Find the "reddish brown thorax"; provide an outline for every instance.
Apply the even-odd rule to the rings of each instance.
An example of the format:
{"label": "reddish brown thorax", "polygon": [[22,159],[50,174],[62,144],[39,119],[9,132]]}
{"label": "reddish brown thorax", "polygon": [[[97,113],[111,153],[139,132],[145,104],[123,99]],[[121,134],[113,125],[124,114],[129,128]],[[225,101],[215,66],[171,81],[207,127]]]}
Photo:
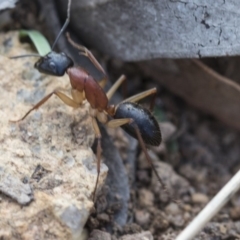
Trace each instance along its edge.
{"label": "reddish brown thorax", "polygon": [[108,103],[108,99],[104,91],[99,84],[95,81],[91,75],[89,75],[86,71],[81,68],[77,67],[73,67],[66,70],[69,76],[71,85],[73,89],[75,89],[81,92],[83,91],[85,92],[85,96],[87,100],[90,104],[93,109],[97,109],[98,111],[102,111],[107,109]]}

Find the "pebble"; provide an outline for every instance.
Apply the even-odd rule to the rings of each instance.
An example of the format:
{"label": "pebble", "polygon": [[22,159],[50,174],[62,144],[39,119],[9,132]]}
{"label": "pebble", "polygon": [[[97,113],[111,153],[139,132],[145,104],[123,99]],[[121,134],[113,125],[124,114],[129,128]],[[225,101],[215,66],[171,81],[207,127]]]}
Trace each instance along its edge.
{"label": "pebble", "polygon": [[208,196],[204,195],[206,194],[200,193],[195,193],[192,195],[192,199],[193,203],[197,203],[206,204],[209,200]]}
{"label": "pebble", "polygon": [[122,240],[153,240],[153,237],[150,231],[145,231],[140,233],[129,235],[125,235],[119,239]]}
{"label": "pebble", "polygon": [[191,216],[189,212],[185,212],[184,215],[184,219],[187,223],[191,218]]}
{"label": "pebble", "polygon": [[111,240],[111,235],[108,233],[103,231],[97,230],[93,230],[91,234],[90,235],[89,240]]}
{"label": "pebble", "polygon": [[135,215],[135,219],[137,223],[141,226],[147,225],[149,223],[150,217],[150,213],[144,210],[136,210]]}
{"label": "pebble", "polygon": [[231,218],[234,220],[239,220],[240,218],[240,206],[232,208],[231,207],[230,214]]}
{"label": "pebble", "polygon": [[164,214],[166,213],[156,210],[155,211],[155,216],[151,224],[151,228],[149,229],[152,229],[152,232],[166,230],[169,226],[169,222],[168,217]]}
{"label": "pebble", "polygon": [[188,204],[184,204],[183,207],[184,211],[186,211],[190,212],[192,210],[192,206]]}
{"label": "pebble", "polygon": [[169,218],[171,219],[169,219],[172,224],[176,227],[183,227],[185,223],[185,221],[183,217],[181,216],[183,215],[179,215],[175,216]]}
{"label": "pebble", "polygon": [[99,221],[108,222],[110,221],[110,219],[109,215],[105,213],[100,213],[102,214],[98,214],[97,217],[97,218]]}
{"label": "pebble", "polygon": [[180,213],[180,210],[177,204],[175,203],[170,203],[165,209],[167,213],[172,215],[176,215]]}
{"label": "pebble", "polygon": [[142,207],[152,206],[154,203],[154,194],[150,191],[146,189],[142,189],[140,190],[139,191],[139,202]]}
{"label": "pebble", "polygon": [[163,142],[164,142],[168,141],[171,137],[176,131],[176,126],[174,125],[170,122],[163,122],[160,124],[160,128],[162,133]]}
{"label": "pebble", "polygon": [[222,234],[226,234],[227,232],[227,230],[226,226],[224,226],[223,224],[219,226],[220,231]]}

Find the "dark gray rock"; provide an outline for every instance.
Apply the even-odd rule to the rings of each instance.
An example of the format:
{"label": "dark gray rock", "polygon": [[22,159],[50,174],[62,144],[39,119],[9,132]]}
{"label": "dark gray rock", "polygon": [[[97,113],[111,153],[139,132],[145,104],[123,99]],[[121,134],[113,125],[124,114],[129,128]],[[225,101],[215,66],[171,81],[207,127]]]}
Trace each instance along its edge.
{"label": "dark gray rock", "polygon": [[2,0],[0,3],[0,10],[2,10],[10,8],[14,8],[17,1],[18,0]]}
{"label": "dark gray rock", "polygon": [[[168,58],[198,57],[211,56],[232,56],[240,53],[240,47],[239,43],[240,31],[238,24],[240,21],[240,2],[236,0],[223,1],[217,1],[185,0],[181,1],[171,0],[164,0],[160,1],[154,0],[147,1],[141,0],[123,1],[103,0],[100,1],[93,0],[89,1],[72,1],[71,16],[71,20],[70,25],[75,32],[86,45],[95,48],[112,56],[125,60],[131,61],[148,59],[161,57]],[[67,0],[60,0],[61,14],[66,17],[66,9]]]}

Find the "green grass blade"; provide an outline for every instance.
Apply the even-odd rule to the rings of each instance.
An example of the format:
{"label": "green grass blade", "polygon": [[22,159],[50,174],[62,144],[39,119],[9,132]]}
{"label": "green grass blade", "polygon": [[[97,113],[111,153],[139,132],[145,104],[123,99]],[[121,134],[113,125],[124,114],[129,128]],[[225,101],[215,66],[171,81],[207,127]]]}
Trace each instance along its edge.
{"label": "green grass blade", "polygon": [[43,56],[50,52],[51,50],[51,48],[48,42],[44,36],[39,32],[34,30],[20,30],[19,34],[20,38],[29,37],[33,43],[37,50],[40,55]]}

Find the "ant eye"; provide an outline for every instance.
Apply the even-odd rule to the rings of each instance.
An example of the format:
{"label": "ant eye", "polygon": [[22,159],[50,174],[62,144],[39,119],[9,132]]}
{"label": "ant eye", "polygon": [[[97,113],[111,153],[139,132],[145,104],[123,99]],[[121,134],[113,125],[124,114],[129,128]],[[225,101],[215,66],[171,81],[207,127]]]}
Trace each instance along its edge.
{"label": "ant eye", "polygon": [[56,66],[54,62],[50,62],[49,65],[52,70],[55,70],[56,68]]}

